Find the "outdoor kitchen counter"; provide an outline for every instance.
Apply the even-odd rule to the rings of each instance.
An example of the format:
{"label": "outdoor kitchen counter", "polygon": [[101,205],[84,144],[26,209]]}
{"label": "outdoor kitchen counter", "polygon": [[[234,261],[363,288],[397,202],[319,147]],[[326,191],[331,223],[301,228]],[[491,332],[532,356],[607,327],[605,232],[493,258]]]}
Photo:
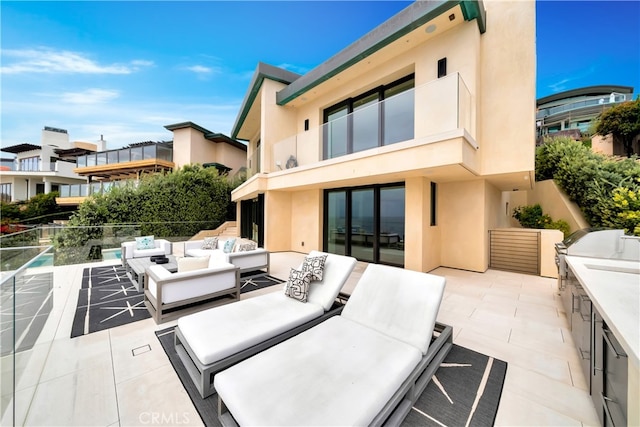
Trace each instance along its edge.
{"label": "outdoor kitchen counter", "polygon": [[590,298],[593,304],[624,349],[636,369],[640,366],[640,262],[573,256],[567,256],[566,260],[569,266]]}

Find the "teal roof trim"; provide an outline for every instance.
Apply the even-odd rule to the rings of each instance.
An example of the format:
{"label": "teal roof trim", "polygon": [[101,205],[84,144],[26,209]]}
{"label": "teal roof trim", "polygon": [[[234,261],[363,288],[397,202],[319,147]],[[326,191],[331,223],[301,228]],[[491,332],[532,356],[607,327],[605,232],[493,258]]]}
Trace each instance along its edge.
{"label": "teal roof trim", "polygon": [[476,19],[480,33],[482,34],[486,32],[486,12],[483,5],[481,0],[464,0],[459,3],[466,21],[470,21]]}
{"label": "teal roof trim", "polygon": [[240,112],[232,129],[231,138],[236,139],[240,129],[246,118],[252,105],[260,90],[265,78],[286,84],[289,84],[301,76],[300,75],[283,69],[260,62],[255,72],[247,94],[246,94],[241,107]]}
{"label": "teal roof trim", "polygon": [[415,2],[358,40],[303,76],[272,66],[263,63],[259,63],[232,130],[231,137],[237,139],[238,134],[259,91],[265,78],[285,83],[287,87],[276,93],[276,105],[284,105],[345,70],[424,24],[460,4],[465,21],[477,20],[480,33],[484,33],[486,29],[486,16],[482,0],[425,0]]}
{"label": "teal roof trim", "polygon": [[276,94],[276,104],[284,105],[322,83],[328,80],[374,53],[409,33],[422,25],[443,14],[457,5],[461,6],[465,20],[477,19],[480,32],[483,33],[486,29],[484,5],[481,0],[455,0],[453,1],[417,1],[406,8],[328,60],[300,78]]}

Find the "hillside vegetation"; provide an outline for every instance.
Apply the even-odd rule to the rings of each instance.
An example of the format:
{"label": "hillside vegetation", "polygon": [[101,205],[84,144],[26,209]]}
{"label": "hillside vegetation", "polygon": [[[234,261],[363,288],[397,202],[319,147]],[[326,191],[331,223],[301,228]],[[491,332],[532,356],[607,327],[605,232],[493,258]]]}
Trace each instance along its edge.
{"label": "hillside vegetation", "polygon": [[[118,241],[130,235],[149,235],[165,238],[189,238],[203,229],[215,229],[234,214],[235,210],[230,198],[230,194],[235,185],[212,168],[204,168],[199,165],[189,165],[166,174],[153,174],[145,175],[137,182],[132,182],[122,187],[114,187],[108,192],[87,198],[69,220],[68,226],[52,240],[56,250],[56,263],[61,264],[83,261],[86,257],[87,242],[101,242],[95,253],[90,254],[91,259],[101,258],[100,250],[110,246],[109,239],[113,240],[115,247],[119,246]],[[136,224],[136,228],[131,228],[130,224]],[[114,226],[103,228],[110,224]]]}
{"label": "hillside vegetation", "polygon": [[593,152],[580,142],[565,137],[549,139],[536,150],[536,181],[553,179],[581,209],[591,226],[622,229],[628,234],[640,236],[640,164],[637,157],[623,158],[607,156]]}

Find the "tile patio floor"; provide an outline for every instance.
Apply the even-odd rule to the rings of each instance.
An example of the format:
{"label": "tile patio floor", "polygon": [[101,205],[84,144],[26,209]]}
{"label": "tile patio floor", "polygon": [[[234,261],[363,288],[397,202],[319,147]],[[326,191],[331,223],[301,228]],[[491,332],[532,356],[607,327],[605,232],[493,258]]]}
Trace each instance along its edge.
{"label": "tile patio floor", "polygon": [[[34,350],[18,357],[16,363],[27,368],[17,384],[16,424],[34,426],[66,426],[203,425],[153,332],[174,325],[175,321],[157,325],[150,319],[71,339],[69,338],[83,269],[89,265],[60,266],[54,269],[54,308]],[[496,425],[512,426],[575,425],[599,425],[580,366],[579,361],[556,288],[556,280],[489,269],[485,274],[438,267],[433,273],[447,277],[445,296],[437,320],[453,326],[455,343],[509,362]],[[271,254],[271,274],[286,280],[289,267],[298,265],[305,254],[287,252]],[[359,263],[344,289],[350,293],[367,264]],[[277,289],[264,289],[242,295],[247,298]]]}

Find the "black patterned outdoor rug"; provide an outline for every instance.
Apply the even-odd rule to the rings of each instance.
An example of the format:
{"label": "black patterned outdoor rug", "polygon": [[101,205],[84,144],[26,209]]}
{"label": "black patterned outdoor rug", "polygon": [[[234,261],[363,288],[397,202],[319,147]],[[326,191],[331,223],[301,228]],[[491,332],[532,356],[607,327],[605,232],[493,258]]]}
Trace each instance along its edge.
{"label": "black patterned outdoor rug", "polygon": [[[490,426],[494,424],[506,375],[507,363],[455,344],[444,360],[428,385],[402,424],[403,427],[432,426]],[[206,426],[221,426],[217,416],[217,394],[202,399],[175,350],[174,343],[174,326],[160,331],[155,332],[172,365],[199,414]]]}
{"label": "black patterned outdoor rug", "polygon": [[151,317],[143,302],[143,292],[137,291],[136,287],[125,271],[124,267],[115,265],[87,268],[83,271],[82,285],[79,291],[78,304],[71,331],[71,338],[103,330]]}
{"label": "black patterned outdoor rug", "polygon": [[[122,266],[114,265],[88,268],[84,269],[81,288],[79,292],[78,303],[72,327],[71,338],[149,318],[150,314],[144,304],[144,293],[138,291]],[[249,292],[282,283],[283,281],[260,272],[250,272],[242,275],[241,280],[241,293]]]}
{"label": "black patterned outdoor rug", "polygon": [[265,274],[260,271],[251,272],[242,274],[241,279],[241,293],[244,293],[272,286],[283,283],[283,281],[279,279],[269,275]]}

